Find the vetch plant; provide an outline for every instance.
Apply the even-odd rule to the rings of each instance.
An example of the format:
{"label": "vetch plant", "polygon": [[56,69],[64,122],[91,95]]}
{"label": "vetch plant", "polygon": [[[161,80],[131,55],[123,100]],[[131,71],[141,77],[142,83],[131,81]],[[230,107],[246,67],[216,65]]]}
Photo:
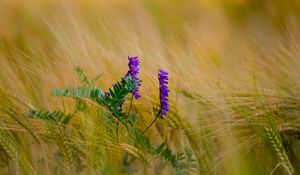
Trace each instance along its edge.
{"label": "vetch plant", "polygon": [[139,99],[141,97],[139,93],[139,86],[141,86],[140,80],[137,77],[137,75],[139,72],[140,61],[139,61],[137,56],[131,57],[129,55],[128,59],[129,61],[128,63],[129,69],[125,76],[125,78],[129,76],[131,76],[134,81],[136,86],[132,92],[133,95],[135,99]]}
{"label": "vetch plant", "polygon": [[167,114],[169,110],[168,96],[169,92],[168,85],[167,87],[168,81],[168,72],[165,71],[160,69],[158,74],[159,82],[160,88],[159,86],[160,92],[160,103],[161,107],[158,116],[160,116],[162,118],[167,115]]}
{"label": "vetch plant", "polygon": [[[106,126],[109,132],[114,132],[112,127],[115,127],[115,140],[122,150],[127,152],[124,158],[123,166],[131,166],[132,162],[137,159],[147,164],[150,162],[145,160],[151,159],[150,155],[158,157],[164,162],[169,162],[177,174],[187,174],[190,169],[195,168],[194,161],[192,157],[192,152],[187,148],[182,152],[173,153],[165,142],[156,147],[151,140],[145,136],[145,132],[151,128],[155,121],[159,118],[163,119],[168,114],[169,108],[169,99],[168,76],[168,72],[161,69],[158,71],[159,93],[160,108],[155,118],[143,132],[136,124],[137,122],[137,118],[132,119],[132,116],[136,116],[136,114],[130,114],[130,111],[133,99],[140,99],[139,87],[141,86],[141,81],[138,77],[140,70],[140,62],[137,56],[133,57],[128,57],[128,70],[124,77],[118,82],[114,83],[112,87],[105,91],[95,85],[99,77],[97,76],[90,80],[79,66],[74,69],[79,75],[82,81],[81,85],[74,87],[58,88],[53,90],[52,95],[54,96],[67,97],[72,97],[76,99],[76,110],[72,113],[68,115],[59,111],[52,112],[31,110],[27,115],[33,118],[42,120],[48,123],[56,123],[62,127],[62,134],[67,135],[68,133],[68,127],[66,127],[76,115],[77,112],[87,112],[89,111],[86,99],[88,99],[98,104],[100,108],[103,107],[109,111],[105,120],[109,120],[111,124]],[[131,94],[130,108],[126,113],[123,109],[127,95]],[[127,134],[131,137],[123,137],[120,142],[119,135],[124,135],[119,128],[124,126]],[[78,159],[76,156],[71,159],[67,157],[69,160]],[[101,115],[99,119],[103,120],[103,115]],[[131,169],[127,167],[124,171]],[[74,151],[79,149],[74,147]]]}
{"label": "vetch plant", "polygon": [[160,109],[156,117],[151,123],[144,131],[143,133],[145,133],[154,123],[157,119],[159,117],[163,119],[164,116],[166,116],[169,110],[169,104],[168,99],[169,89],[167,85],[168,83],[168,72],[164,71],[165,70],[160,69],[158,74],[159,84],[159,89],[160,105]]}

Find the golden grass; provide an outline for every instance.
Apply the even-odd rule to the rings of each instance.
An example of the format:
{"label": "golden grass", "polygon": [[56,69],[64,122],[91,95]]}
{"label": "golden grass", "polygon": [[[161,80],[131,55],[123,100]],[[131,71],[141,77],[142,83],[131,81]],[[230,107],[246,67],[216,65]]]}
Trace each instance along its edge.
{"label": "golden grass", "polygon": [[[29,0],[25,1],[15,0],[0,1],[0,87],[18,106],[24,114],[30,108],[67,111],[73,111],[73,100],[51,97],[51,90],[56,87],[62,87],[79,84],[79,79],[73,70],[74,66],[80,66],[90,75],[101,74],[98,84],[106,90],[127,71],[127,55],[139,55],[141,63],[141,100],[134,101],[134,109],[142,118],[140,127],[146,126],[154,117],[152,108],[158,106],[158,91],[157,70],[162,68],[170,72],[170,99],[173,114],[168,119],[159,122],[149,135],[158,143],[163,140],[177,149],[187,146],[192,148],[198,163],[199,173],[206,174],[250,174],[254,171],[252,166],[259,166],[244,158],[253,153],[253,160],[260,159],[266,160],[268,166],[264,171],[258,168],[257,173],[271,172],[277,163],[268,152],[263,158],[253,149],[258,145],[267,150],[260,138],[249,126],[249,121],[257,116],[259,122],[264,122],[263,114],[267,111],[276,110],[282,99],[292,96],[297,104],[300,85],[298,78],[300,72],[299,17],[300,4],[296,2],[277,1],[277,2],[241,0],[209,1],[170,1],[148,0],[127,2],[119,0],[108,1],[82,0],[71,1]],[[93,114],[77,114],[71,127],[79,125],[79,129],[87,139],[87,143],[81,143],[80,136],[66,138],[76,145],[88,145],[88,168],[81,174],[95,174],[93,166],[104,167],[97,172],[118,173],[115,169],[106,170],[109,164],[120,163],[124,150],[131,149],[136,156],[141,156],[134,147],[125,143],[120,148],[111,141],[108,133],[102,132],[103,126]],[[43,166],[37,163],[36,167],[49,167],[47,171],[37,170],[46,174],[54,174],[53,168],[57,163],[45,153]],[[294,117],[292,121],[284,120],[277,123],[279,130],[292,127],[299,128]],[[27,132],[21,125],[4,122],[8,130]],[[98,134],[108,138],[103,141],[95,139]],[[108,151],[102,150],[97,152],[97,145],[105,147]],[[45,145],[38,148],[41,153],[47,149]],[[76,161],[71,152],[68,161]],[[10,105],[3,102],[3,108],[8,109]],[[138,170],[141,175],[149,170]],[[44,125],[41,132],[49,127]],[[32,121],[33,125],[42,126]],[[171,173],[168,168],[164,173]],[[66,148],[63,141],[62,148]],[[64,166],[71,169],[75,167]]]}

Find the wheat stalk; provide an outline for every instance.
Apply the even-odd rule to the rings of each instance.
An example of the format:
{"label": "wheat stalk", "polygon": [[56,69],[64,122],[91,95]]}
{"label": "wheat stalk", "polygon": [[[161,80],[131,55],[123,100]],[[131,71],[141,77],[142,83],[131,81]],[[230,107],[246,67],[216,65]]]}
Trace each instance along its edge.
{"label": "wheat stalk", "polygon": [[275,151],[278,158],[283,165],[283,166],[288,173],[288,174],[292,175],[294,170],[291,164],[284,148],[282,144],[281,140],[276,132],[273,128],[269,127],[264,127],[265,132],[268,139],[271,144],[272,147],[274,151]]}

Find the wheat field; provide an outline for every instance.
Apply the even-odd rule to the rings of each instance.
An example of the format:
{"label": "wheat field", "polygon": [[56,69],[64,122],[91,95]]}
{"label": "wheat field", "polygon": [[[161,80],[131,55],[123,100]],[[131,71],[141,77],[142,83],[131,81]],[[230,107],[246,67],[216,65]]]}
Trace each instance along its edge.
{"label": "wheat field", "polygon": [[[0,174],[7,175],[51,175],[144,174],[202,174],[243,175],[300,174],[300,78],[300,21],[300,2],[293,0],[195,0],[190,1],[176,0],[134,0],[130,1],[114,0],[0,0]],[[140,61],[140,70],[139,77],[142,81],[139,89],[142,97],[136,101],[128,95],[121,109],[136,119],[134,131],[112,120],[111,111],[99,106],[92,99],[70,98],[65,95],[58,97],[52,94],[54,88],[76,87],[85,81],[85,76],[90,78],[99,75],[92,84],[106,91],[127,72],[127,56],[138,56]],[[156,120],[148,132],[141,133],[155,117],[159,103],[159,86],[157,76],[159,68],[169,72],[169,95],[170,109],[166,118]],[[68,122],[64,124],[52,118],[63,116]]]}

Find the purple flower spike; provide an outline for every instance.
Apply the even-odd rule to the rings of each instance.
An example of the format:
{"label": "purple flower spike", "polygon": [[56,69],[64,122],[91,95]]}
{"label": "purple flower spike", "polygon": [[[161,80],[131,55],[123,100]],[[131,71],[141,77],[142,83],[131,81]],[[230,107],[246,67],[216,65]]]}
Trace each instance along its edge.
{"label": "purple flower spike", "polygon": [[125,76],[126,77],[128,77],[130,75],[135,82],[136,83],[136,87],[133,91],[132,93],[135,99],[139,99],[141,97],[139,93],[138,87],[141,86],[140,81],[137,77],[137,75],[139,72],[140,61],[138,60],[138,56],[130,57],[129,55],[128,58],[129,62],[128,63],[129,69]]}
{"label": "purple flower spike", "polygon": [[160,105],[161,107],[158,115],[162,118],[167,115],[167,114],[169,110],[169,105],[168,98],[169,90],[167,85],[168,83],[168,72],[165,71],[160,69],[158,75],[159,82],[160,88],[159,86],[160,92]]}

